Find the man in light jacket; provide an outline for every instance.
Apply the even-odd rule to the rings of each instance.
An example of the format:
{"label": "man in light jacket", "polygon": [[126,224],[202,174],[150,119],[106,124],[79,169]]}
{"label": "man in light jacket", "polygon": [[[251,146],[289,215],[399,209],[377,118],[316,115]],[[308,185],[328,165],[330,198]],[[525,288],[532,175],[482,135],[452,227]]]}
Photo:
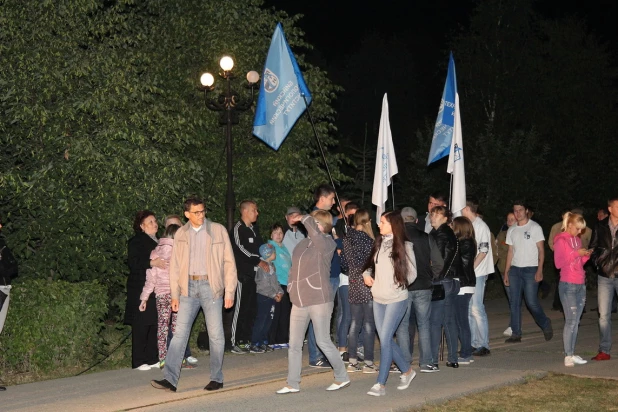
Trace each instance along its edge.
{"label": "man in light jacket", "polygon": [[222,367],[225,344],[222,316],[222,308],[232,308],[237,282],[237,274],[233,251],[227,231],[223,226],[206,219],[204,202],[200,199],[193,197],[186,200],[184,204],[185,215],[189,222],[176,232],[170,265],[170,286],[172,298],[172,310],[178,313],[176,331],[170,344],[164,370],[164,379],[150,381],[153,387],[175,392],[178,384],[184,351],[188,341],[191,328],[201,306],[203,310],[209,337],[210,353],[210,383],[203,389],[211,391],[223,388],[223,378]]}

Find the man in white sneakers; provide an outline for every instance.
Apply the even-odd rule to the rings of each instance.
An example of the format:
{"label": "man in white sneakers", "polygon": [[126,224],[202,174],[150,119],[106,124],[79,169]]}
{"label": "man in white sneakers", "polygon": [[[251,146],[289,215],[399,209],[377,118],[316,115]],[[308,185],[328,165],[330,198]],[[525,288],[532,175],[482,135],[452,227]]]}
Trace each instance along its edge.
{"label": "man in white sneakers", "polygon": [[544,247],[544,235],[539,224],[529,219],[528,214],[528,209],[522,201],[515,201],[512,209],[518,224],[509,227],[507,234],[506,242],[509,247],[506,262],[504,281],[505,285],[510,287],[510,306],[512,335],[504,342],[509,343],[521,342],[521,297],[523,293],[527,305],[536,322],[541,328],[544,334],[545,340],[549,341],[553,336],[553,331],[551,321],[545,314],[538,300],[538,292],[539,284],[543,279]]}
{"label": "man in white sneakers", "polygon": [[485,356],[490,354],[488,330],[488,320],[483,301],[484,297],[485,287],[488,275],[494,272],[494,267],[490,229],[478,214],[479,201],[472,196],[468,196],[466,202],[466,207],[462,210],[462,214],[472,222],[474,230],[477,247],[477,253],[474,263],[476,282],[475,290],[470,301],[469,312],[469,320],[472,339],[472,345],[474,349],[473,356]]}

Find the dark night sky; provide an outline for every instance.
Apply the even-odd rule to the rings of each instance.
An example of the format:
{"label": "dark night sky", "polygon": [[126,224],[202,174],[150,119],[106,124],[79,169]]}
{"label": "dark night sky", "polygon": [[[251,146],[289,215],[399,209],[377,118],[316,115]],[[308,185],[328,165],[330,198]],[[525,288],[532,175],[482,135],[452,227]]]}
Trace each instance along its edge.
{"label": "dark night sky", "polygon": [[[386,39],[394,37],[411,46],[415,74],[421,77],[416,79],[417,89],[408,91],[407,102],[419,106],[413,109],[418,112],[417,118],[411,120],[419,128],[425,115],[429,118],[435,116],[443,86],[448,53],[447,46],[452,34],[467,28],[473,9],[479,0],[446,0],[404,1],[386,0],[365,4],[343,0],[316,0],[308,1],[286,0],[265,0],[265,6],[283,10],[291,15],[300,14],[304,16],[297,24],[305,33],[305,39],[315,47],[314,51],[294,50],[306,55],[308,60],[329,72],[329,77],[337,84],[345,83],[340,76],[355,76],[352,72],[344,73],[344,68],[352,56],[358,54],[362,39],[371,33],[378,33]],[[618,8],[618,0],[536,0],[535,9],[544,17],[563,17],[575,15],[585,20],[590,30],[601,38],[618,56],[618,31],[616,27]],[[383,79],[374,85],[375,101],[363,103],[376,107],[376,121],[379,114],[379,109],[382,93],[388,90],[390,103],[391,96],[403,98],[401,84],[395,80]],[[334,103],[341,118],[346,116],[346,92]],[[394,135],[398,124],[403,123],[402,118],[400,122],[391,120]],[[345,135],[347,127],[338,121],[338,126]],[[370,53],[364,57],[371,59]],[[457,62],[457,50],[454,54]],[[390,117],[398,116],[395,112]]]}
{"label": "dark night sky", "polygon": [[[414,1],[384,0],[363,5],[362,2],[345,0],[314,0],[309,2],[293,0],[265,0],[265,6],[287,11],[289,15],[304,14],[298,25],[305,31],[307,40],[318,48],[328,57],[336,57],[351,51],[358,45],[358,40],[368,31],[375,30],[388,34],[396,34],[406,37],[419,36],[444,41],[450,31],[455,30],[458,25],[466,26],[470,14],[478,0],[446,0]],[[535,4],[538,11],[546,17],[560,17],[575,15],[585,19],[590,29],[610,44],[615,50],[618,37],[616,26],[618,19],[618,0],[537,0]]]}

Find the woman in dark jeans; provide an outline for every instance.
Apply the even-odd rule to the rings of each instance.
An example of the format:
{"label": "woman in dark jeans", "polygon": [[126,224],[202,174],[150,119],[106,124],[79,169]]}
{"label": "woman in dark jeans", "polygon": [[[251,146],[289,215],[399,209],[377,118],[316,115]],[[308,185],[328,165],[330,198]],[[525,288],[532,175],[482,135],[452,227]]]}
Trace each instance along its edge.
{"label": "woman in dark jeans", "polygon": [[[374,345],[376,330],[373,313],[373,302],[371,290],[364,282],[362,274],[364,265],[370,256],[375,237],[373,233],[369,212],[365,209],[358,209],[353,218],[353,227],[349,227],[346,236],[343,240],[342,266],[348,267],[349,287],[349,300],[351,315],[351,320],[348,337],[348,345],[350,349],[348,372],[377,373],[374,362]],[[365,365],[361,368],[357,354],[356,348],[361,328],[364,332],[364,338],[363,342],[365,359]]]}
{"label": "woman in dark jeans", "polygon": [[457,339],[458,332],[455,317],[455,298],[459,292],[459,282],[454,279],[456,272],[461,270],[461,259],[457,239],[449,224],[452,218],[451,210],[443,206],[436,206],[431,210],[430,219],[433,230],[429,233],[434,239],[443,260],[444,265],[438,279],[433,279],[443,285],[445,292],[445,299],[431,302],[431,319],[432,362],[434,366],[438,367],[438,355],[442,334],[442,326],[444,328],[448,350],[448,356],[447,367],[458,368]]}
{"label": "woman in dark jeans", "polygon": [[462,262],[461,270],[455,274],[460,284],[460,291],[455,300],[455,311],[458,334],[458,338],[461,344],[460,355],[458,359],[458,364],[469,364],[473,361],[472,356],[471,333],[468,313],[472,295],[475,291],[476,279],[474,268],[474,262],[477,252],[474,229],[471,221],[465,217],[456,217],[453,221],[453,230],[459,242],[459,249]]}
{"label": "woman in dark jeans", "polygon": [[144,371],[152,368],[159,367],[157,341],[157,315],[155,294],[151,292],[144,312],[139,312],[140,296],[146,280],[146,270],[152,267],[166,268],[169,263],[161,259],[150,260],[150,252],[159,244],[156,236],[158,225],[154,213],[148,210],[138,211],[135,217],[133,227],[136,234],[128,241],[128,264],[130,272],[127,282],[127,297],[124,323],[132,326],[132,368]]}

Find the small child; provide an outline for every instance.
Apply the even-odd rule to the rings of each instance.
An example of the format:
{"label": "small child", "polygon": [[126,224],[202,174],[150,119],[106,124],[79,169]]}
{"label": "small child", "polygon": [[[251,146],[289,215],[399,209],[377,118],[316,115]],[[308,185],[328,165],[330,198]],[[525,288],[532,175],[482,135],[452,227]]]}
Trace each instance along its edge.
{"label": "small child", "polygon": [[[167,340],[169,327],[171,322],[172,334],[175,330],[177,313],[171,311],[171,297],[169,269],[162,269],[154,267],[146,271],[146,280],[140,297],[141,303],[139,307],[139,311],[145,311],[149,295],[154,291],[156,296],[156,302],[158,317],[158,328],[157,332],[158,348],[160,363],[160,368],[164,365],[168,347]],[[150,259],[160,258],[169,262],[171,255],[174,241],[173,239],[176,232],[181,226],[173,224],[167,227],[157,247],[151,252]]]}
{"label": "small child", "polygon": [[268,263],[269,267],[269,271],[267,272],[258,267],[255,279],[257,296],[257,313],[252,334],[252,343],[250,349],[250,353],[262,353],[273,350],[268,345],[268,336],[271,325],[275,302],[280,302],[283,295],[283,291],[279,284],[273,262],[276,257],[275,249],[272,244],[267,243],[260,246],[259,251],[262,260]]}

